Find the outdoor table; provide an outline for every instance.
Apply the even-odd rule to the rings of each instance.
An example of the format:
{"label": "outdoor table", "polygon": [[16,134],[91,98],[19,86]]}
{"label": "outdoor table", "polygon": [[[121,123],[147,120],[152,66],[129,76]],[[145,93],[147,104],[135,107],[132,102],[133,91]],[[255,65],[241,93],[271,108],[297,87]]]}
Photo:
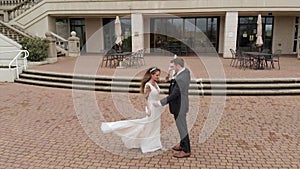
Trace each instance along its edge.
{"label": "outdoor table", "polygon": [[263,61],[265,60],[265,57],[270,56],[271,56],[273,55],[269,53],[259,52],[244,52],[244,54],[245,54],[251,57],[251,58],[254,62],[253,61],[255,69],[264,69]]}

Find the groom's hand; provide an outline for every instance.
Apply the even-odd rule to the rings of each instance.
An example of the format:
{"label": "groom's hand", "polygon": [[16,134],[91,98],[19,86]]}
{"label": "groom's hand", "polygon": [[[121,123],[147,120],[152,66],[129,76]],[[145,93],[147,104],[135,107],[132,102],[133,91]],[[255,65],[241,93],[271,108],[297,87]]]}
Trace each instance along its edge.
{"label": "groom's hand", "polygon": [[158,102],[154,102],[153,105],[155,107],[160,107],[161,106],[160,101],[156,101]]}

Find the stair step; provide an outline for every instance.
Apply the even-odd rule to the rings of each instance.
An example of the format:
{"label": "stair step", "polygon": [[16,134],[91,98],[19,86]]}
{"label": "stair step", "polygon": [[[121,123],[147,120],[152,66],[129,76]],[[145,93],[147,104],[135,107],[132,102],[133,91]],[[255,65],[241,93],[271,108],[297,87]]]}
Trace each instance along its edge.
{"label": "stair step", "polygon": [[[191,95],[300,95],[300,82],[299,78],[256,78],[254,79],[192,79],[191,81],[189,93]],[[130,77],[118,77],[87,75],[61,73],[57,72],[49,72],[33,70],[26,70],[20,75],[20,79],[15,80],[16,82],[21,83],[43,86],[74,89],[116,92],[125,92],[136,93],[140,92],[140,82],[141,78],[137,77],[132,78]],[[169,84],[167,83],[160,83],[161,93],[167,93]]]}
{"label": "stair step", "polygon": [[127,85],[134,86],[138,86],[141,84],[137,82],[125,82],[124,84],[124,81],[110,81],[106,79],[102,80],[90,78],[91,79],[85,79],[83,78],[81,79],[77,77],[78,78],[67,77],[69,78],[63,77],[50,77],[38,75],[30,74],[22,74],[21,73],[20,78],[27,79],[31,79],[44,81],[53,82],[57,82],[69,84],[81,84],[90,85],[94,85],[111,86],[109,85],[116,86],[129,86]]}
{"label": "stair step", "polygon": [[81,74],[62,73],[58,72],[48,72],[44,71],[30,70],[25,70],[24,73],[29,74],[39,75],[43,76],[52,77],[62,77],[66,78],[83,79],[92,79],[99,80],[103,80],[126,81],[140,81],[140,78],[134,77],[135,78],[127,77],[114,77],[102,75],[100,76]]}
{"label": "stair step", "polygon": [[[196,83],[209,84],[236,84],[234,83],[241,84],[248,84],[257,83],[257,84],[264,83],[262,84],[269,83],[300,83],[300,78],[255,78],[243,79],[239,78],[225,79],[202,79],[198,78],[200,79],[191,79],[191,84]],[[138,82],[142,79],[139,77],[133,77],[135,78],[122,76],[120,77],[115,77],[100,75],[96,75],[76,74],[75,75],[68,73],[52,72],[33,70],[26,70],[22,73],[47,76],[62,77],[76,78],[91,79],[97,79],[95,80],[102,79],[110,80],[112,79],[115,81],[138,81]]]}
{"label": "stair step", "polygon": [[76,89],[89,90],[102,91],[106,91],[125,92],[133,92],[138,93],[139,91],[139,89],[133,88],[128,88],[123,87],[123,88],[118,87],[104,86],[89,85],[73,84],[66,83],[52,82],[48,82],[36,80],[31,80],[25,79],[19,78],[21,79],[16,79],[15,81],[20,83],[31,84],[35,85],[52,87],[65,88]]}
{"label": "stair step", "polygon": [[[35,85],[42,86],[54,87],[63,88],[75,89],[88,90],[97,91],[122,92],[139,93],[139,88],[128,87],[110,86],[109,86],[88,85],[64,83],[44,81],[35,80],[23,79],[21,78],[16,80],[16,82]],[[235,90],[237,89],[231,90],[210,90],[204,89],[206,90],[200,91],[202,90],[190,90],[189,93],[191,95],[202,95],[203,91],[203,95],[256,95],[291,95],[295,94],[299,95],[300,93],[300,89],[282,89],[276,90],[272,89],[256,90]],[[168,93],[167,89],[163,89],[162,88],[161,93]]]}
{"label": "stair step", "polygon": [[[71,76],[67,78],[63,77],[59,77],[43,76],[31,74],[24,74],[24,73],[20,75],[20,78],[39,80],[53,82],[70,83],[77,84],[94,85],[111,86],[129,86],[134,87],[132,86],[138,87],[140,86],[140,82],[133,82],[127,81],[127,82],[115,80],[111,81],[92,78],[89,79],[85,78],[80,79],[79,77],[75,78],[72,78]],[[272,89],[293,88],[300,88],[300,83],[267,83],[263,85],[261,84],[235,84],[237,83],[231,84],[221,84],[217,83],[205,84],[201,87],[201,84],[191,83],[190,88],[191,89],[202,89],[200,88],[207,89],[225,89],[223,88],[230,89]],[[161,83],[160,86],[162,88],[167,88],[169,84],[165,83]]]}

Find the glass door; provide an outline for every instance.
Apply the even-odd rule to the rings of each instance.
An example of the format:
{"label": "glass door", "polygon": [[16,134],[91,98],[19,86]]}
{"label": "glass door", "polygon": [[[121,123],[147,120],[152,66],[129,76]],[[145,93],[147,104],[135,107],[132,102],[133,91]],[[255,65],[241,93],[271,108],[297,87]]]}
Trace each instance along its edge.
{"label": "glass door", "polygon": [[[239,17],[238,33],[237,42],[237,49],[239,49],[243,51],[258,51],[258,49],[256,45],[257,22],[257,17],[249,16],[251,17]],[[262,32],[263,32],[262,36],[264,44],[261,49],[269,49],[271,52],[272,50],[273,28],[273,18],[272,16],[268,16],[266,17],[262,17]]]}
{"label": "glass door", "polygon": [[[116,48],[115,39],[116,41],[115,32],[115,18],[103,18],[103,22],[104,44],[104,49],[107,50],[114,49]],[[132,47],[131,23],[131,19],[129,18],[120,18],[122,33],[122,51],[131,51]]]}
{"label": "glass door", "polygon": [[297,47],[298,37],[298,33],[299,29],[298,31],[299,23],[299,17],[296,17],[295,20],[294,37],[293,48],[293,52],[297,52]]}
{"label": "glass door", "polygon": [[71,18],[70,21],[70,27],[71,31],[75,31],[76,33],[76,35],[79,39],[80,37],[80,48],[82,51],[86,51],[85,48],[86,38],[85,23],[85,19],[81,18]]}
{"label": "glass door", "polygon": [[248,25],[242,25],[240,26],[238,34],[239,34],[238,39],[238,46],[240,47],[237,47],[243,51],[252,51],[256,49],[256,44],[255,46],[256,38],[256,25],[250,24]]}

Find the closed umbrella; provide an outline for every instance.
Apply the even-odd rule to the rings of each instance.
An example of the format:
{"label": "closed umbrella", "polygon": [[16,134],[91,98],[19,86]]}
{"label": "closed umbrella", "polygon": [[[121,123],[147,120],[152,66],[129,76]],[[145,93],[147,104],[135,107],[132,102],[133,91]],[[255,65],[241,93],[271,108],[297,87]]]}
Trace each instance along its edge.
{"label": "closed umbrella", "polygon": [[257,32],[256,37],[257,37],[256,41],[256,45],[257,47],[261,47],[263,45],[262,32],[262,23],[261,14],[258,15],[257,26]]}
{"label": "closed umbrella", "polygon": [[115,33],[116,39],[115,44],[116,44],[120,47],[122,44],[122,40],[121,36],[122,32],[121,27],[121,23],[119,17],[120,16],[116,16],[115,25]]}

